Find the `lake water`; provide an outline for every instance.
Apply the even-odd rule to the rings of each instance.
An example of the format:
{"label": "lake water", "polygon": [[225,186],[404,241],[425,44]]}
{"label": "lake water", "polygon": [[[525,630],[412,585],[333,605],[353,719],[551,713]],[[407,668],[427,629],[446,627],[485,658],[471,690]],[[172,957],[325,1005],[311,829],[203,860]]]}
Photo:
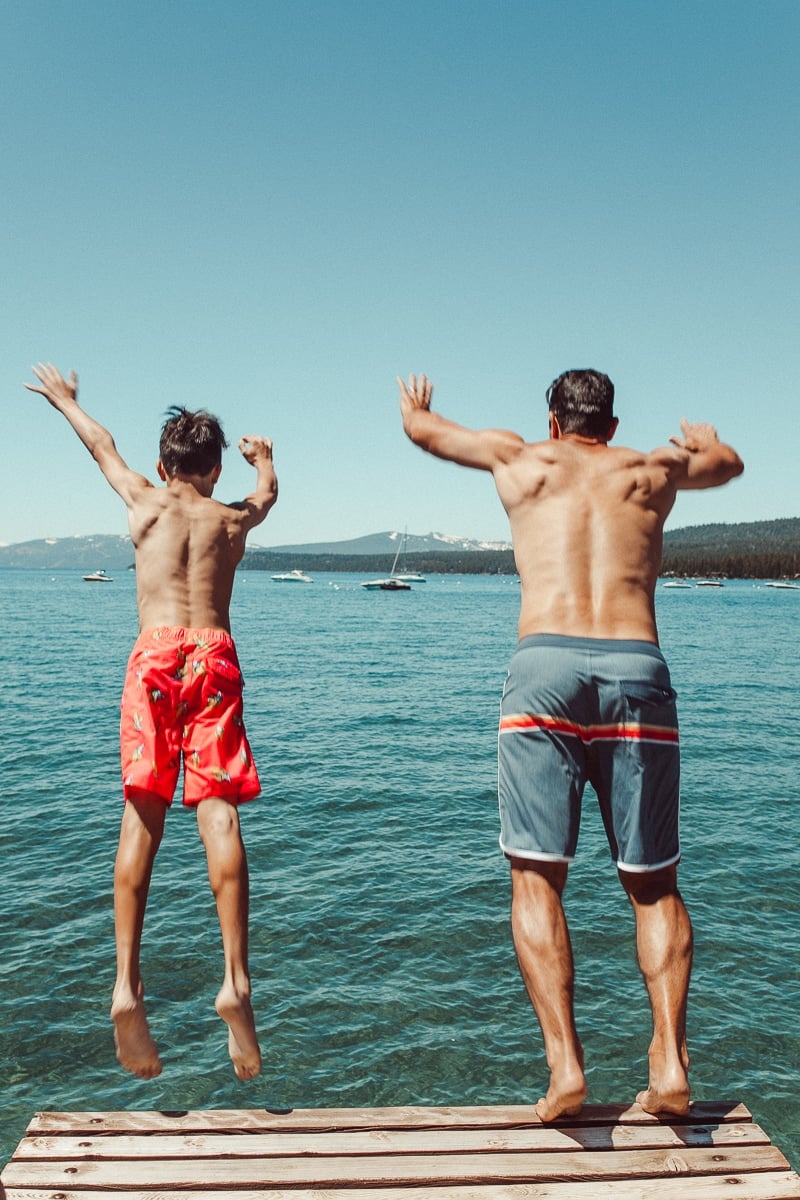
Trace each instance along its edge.
{"label": "lake water", "polygon": [[[234,1108],[522,1103],[539,1098],[547,1078],[539,1031],[518,975],[509,934],[507,866],[499,851],[495,783],[496,725],[500,692],[515,638],[519,585],[510,578],[436,577],[406,593],[366,592],[355,575],[318,576],[312,585],[273,583],[268,573],[239,573],[233,605],[234,632],[245,674],[247,724],[265,793],[241,812],[252,877],[251,970],[265,1069],[251,1084],[235,1080],[213,1003],[221,978],[219,935],[193,815],[176,804],[170,813],[151,892],[142,956],[151,1026],[165,1065],[161,1077],[146,1083],[125,1074],[116,1063],[107,1013],[114,976],[112,872],[121,808],[117,753],[118,699],[136,624],[134,578],[121,571],[110,585],[86,585],[76,573],[1,570],[0,579],[1,842],[4,884],[0,898],[0,1164],[7,1160],[36,1110]],[[683,752],[682,889],[695,924],[696,954],[688,1018],[694,1097],[744,1101],[796,1167],[800,1167],[798,919],[798,718],[800,595],[733,581],[721,589],[658,590],[661,639],[679,695]],[[634,959],[632,916],[615,877],[591,791],[587,789],[581,840],[565,898],[577,964],[576,1013],[586,1053],[591,1103],[629,1103],[646,1080],[650,1013]]]}

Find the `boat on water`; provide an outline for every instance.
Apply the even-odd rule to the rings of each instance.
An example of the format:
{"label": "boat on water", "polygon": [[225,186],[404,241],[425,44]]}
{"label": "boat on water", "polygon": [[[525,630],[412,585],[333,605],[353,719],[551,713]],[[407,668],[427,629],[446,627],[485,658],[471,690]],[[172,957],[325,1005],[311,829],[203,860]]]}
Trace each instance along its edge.
{"label": "boat on water", "polygon": [[[362,582],[361,586],[370,590],[397,591],[404,591],[411,590],[411,582],[414,574],[397,574],[397,566],[405,546],[406,534],[405,531],[397,549],[389,576],[385,578]],[[425,582],[424,578],[420,577],[418,581]]]}
{"label": "boat on water", "polygon": [[404,591],[411,590],[411,584],[408,582],[398,577],[391,576],[383,579],[362,582],[361,586],[367,589],[389,591]]}
{"label": "boat on water", "polygon": [[300,569],[294,569],[288,572],[279,573],[272,576],[272,580],[276,582],[289,583],[313,583],[313,579]]}
{"label": "boat on water", "polygon": [[668,581],[661,585],[665,588],[674,589],[691,589],[692,585],[688,582],[683,580],[679,581]]}
{"label": "boat on water", "polygon": [[82,577],[85,582],[100,583],[113,582],[112,578],[108,576],[104,569],[99,569]]}
{"label": "boat on water", "polygon": [[701,579],[696,582],[696,587],[707,587],[720,588],[724,586],[723,582],[721,580],[711,579]]}
{"label": "boat on water", "polygon": [[798,583],[787,581],[776,581],[772,582],[766,582],[764,587],[783,590],[800,590],[800,583]]}

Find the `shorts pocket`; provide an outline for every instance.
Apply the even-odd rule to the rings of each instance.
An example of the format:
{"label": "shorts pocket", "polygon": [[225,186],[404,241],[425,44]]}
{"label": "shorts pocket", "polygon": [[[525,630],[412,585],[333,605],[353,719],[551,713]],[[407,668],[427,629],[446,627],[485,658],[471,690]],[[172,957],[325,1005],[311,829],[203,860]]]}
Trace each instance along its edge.
{"label": "shorts pocket", "polygon": [[621,685],[623,704],[624,723],[626,728],[639,729],[647,726],[677,730],[677,709],[676,705],[677,693],[670,685],[660,685],[654,682],[630,681],[623,681]]}

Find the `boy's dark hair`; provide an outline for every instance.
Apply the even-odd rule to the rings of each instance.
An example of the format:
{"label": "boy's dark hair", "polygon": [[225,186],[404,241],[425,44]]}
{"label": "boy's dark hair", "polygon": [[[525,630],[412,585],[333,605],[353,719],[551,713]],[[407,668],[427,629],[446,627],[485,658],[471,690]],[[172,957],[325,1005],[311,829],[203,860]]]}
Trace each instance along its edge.
{"label": "boy's dark hair", "polygon": [[614,385],[608,376],[593,369],[566,371],[553,382],[546,393],[549,409],[555,416],[562,433],[574,433],[582,436],[603,438],[608,434],[613,420]]}
{"label": "boy's dark hair", "polygon": [[162,428],[159,446],[161,462],[168,477],[179,475],[206,475],[222,463],[222,451],[228,444],[219,420],[204,409],[193,412],[179,406],[173,406],[166,413],[167,418]]}

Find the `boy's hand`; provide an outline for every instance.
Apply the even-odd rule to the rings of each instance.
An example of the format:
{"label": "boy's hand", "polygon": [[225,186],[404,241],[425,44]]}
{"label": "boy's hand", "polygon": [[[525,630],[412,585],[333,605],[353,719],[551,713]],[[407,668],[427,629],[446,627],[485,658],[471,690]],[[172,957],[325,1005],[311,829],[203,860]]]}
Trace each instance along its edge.
{"label": "boy's hand", "polygon": [[413,411],[426,411],[430,410],[433,386],[423,373],[419,378],[411,374],[407,386],[401,378],[397,378],[400,391],[400,405],[404,416]]}
{"label": "boy's hand", "polygon": [[246,435],[239,440],[238,447],[246,461],[252,465],[256,465],[259,459],[263,458],[272,461],[272,440],[258,435]]}
{"label": "boy's hand", "polygon": [[43,386],[39,387],[28,383],[24,385],[28,390],[45,396],[52,405],[60,410],[67,404],[76,402],[78,383],[76,372],[71,371],[68,382],[53,365],[41,363],[32,368],[34,374],[39,380]]}
{"label": "boy's hand", "polygon": [[682,418],[681,426],[683,438],[673,437],[669,438],[671,443],[692,453],[699,452],[719,443],[719,439],[716,430],[712,425],[705,423],[691,423]]}

